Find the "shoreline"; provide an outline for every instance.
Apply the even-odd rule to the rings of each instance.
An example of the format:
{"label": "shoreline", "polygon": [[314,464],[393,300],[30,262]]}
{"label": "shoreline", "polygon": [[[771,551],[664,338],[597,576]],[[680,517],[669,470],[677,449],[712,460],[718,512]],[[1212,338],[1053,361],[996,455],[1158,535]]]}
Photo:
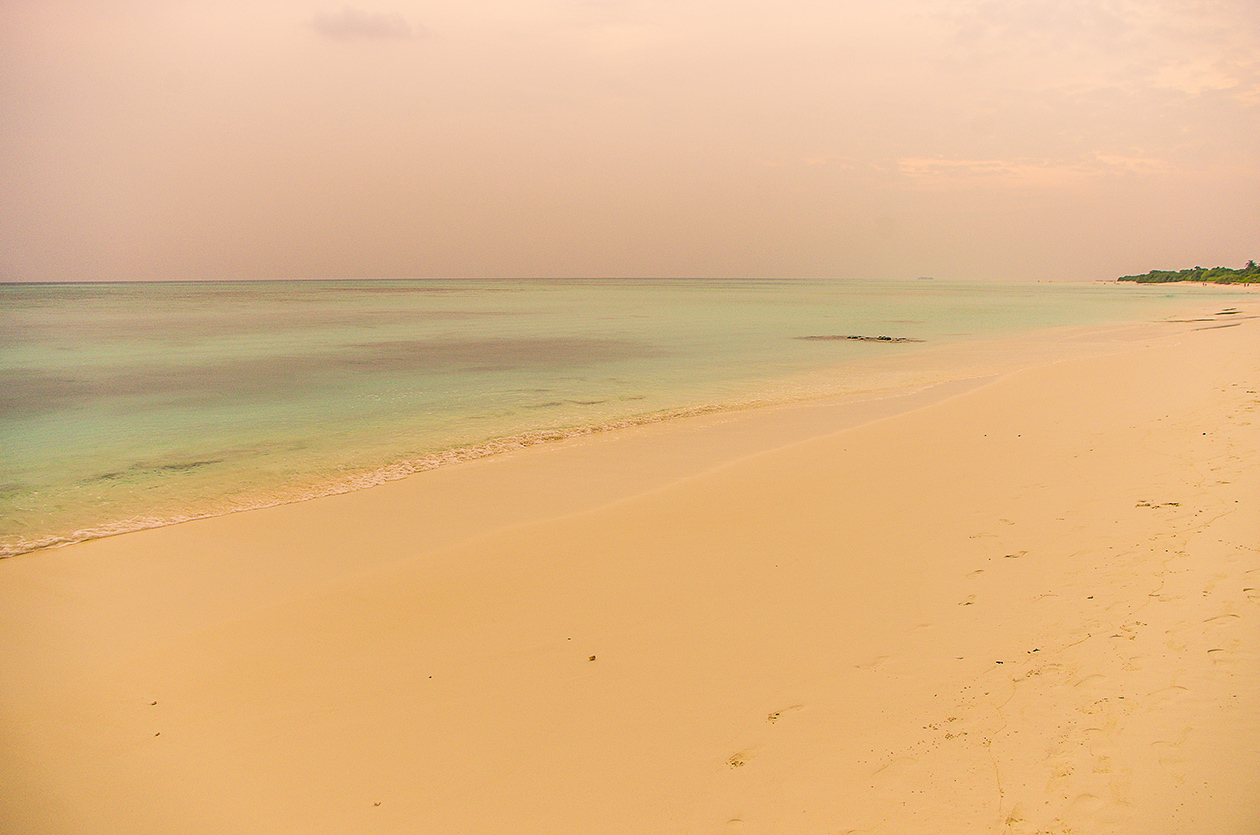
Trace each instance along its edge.
{"label": "shoreline", "polygon": [[[209,509],[190,508],[187,512],[157,515],[145,514],[89,525],[71,532],[0,543],[0,560],[45,552],[100,539],[310,501],[371,489],[425,472],[584,437],[633,430],[639,427],[709,416],[817,404],[828,406],[904,397],[938,385],[1003,374],[1040,360],[1029,354],[998,358],[1005,345],[1025,345],[1053,339],[1060,332],[1077,332],[1086,340],[1143,325],[1158,325],[1192,320],[1130,320],[1100,324],[1055,326],[1014,333],[952,339],[927,345],[908,356],[868,357],[820,367],[778,381],[779,394],[764,389],[751,399],[678,406],[597,423],[554,428],[545,427],[408,457],[367,470],[330,479],[324,476],[263,494],[213,500]],[[917,337],[805,336],[796,339],[822,341],[839,340],[896,344],[924,342]],[[1206,297],[1186,301],[1187,308],[1213,309]],[[934,362],[932,374],[923,375],[922,366],[941,353],[945,359]],[[820,380],[829,380],[830,391],[818,390]],[[845,388],[835,389],[837,378],[843,379]],[[958,367],[969,360],[971,367]],[[967,361],[967,353],[978,355]]]}
{"label": "shoreline", "polygon": [[1243,319],[1228,329],[1183,323],[1121,324],[1038,335],[1004,358],[1001,343],[935,355],[943,366],[1024,365],[898,398],[786,405],[703,415],[538,445],[350,493],[85,542],[0,561],[0,616],[7,632],[0,689],[0,820],[10,832],[684,831],[821,832],[1248,831],[1260,802],[1260,667],[1256,650],[1260,473],[1251,414],[1260,402],[1260,326]]}

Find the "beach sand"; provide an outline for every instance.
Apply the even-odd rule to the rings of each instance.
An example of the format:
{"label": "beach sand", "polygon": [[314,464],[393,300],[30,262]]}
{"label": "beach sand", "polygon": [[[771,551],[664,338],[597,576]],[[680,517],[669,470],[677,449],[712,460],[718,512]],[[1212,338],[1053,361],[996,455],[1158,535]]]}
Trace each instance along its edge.
{"label": "beach sand", "polygon": [[1025,366],[992,378],[963,380],[898,399],[810,404],[694,418],[547,445],[438,470],[370,490],[105,539],[0,561],[0,831],[7,833],[850,833],[1255,833],[1260,827],[1260,317],[1260,298],[1225,316],[1205,298],[1203,321],[1073,330],[1007,351]]}

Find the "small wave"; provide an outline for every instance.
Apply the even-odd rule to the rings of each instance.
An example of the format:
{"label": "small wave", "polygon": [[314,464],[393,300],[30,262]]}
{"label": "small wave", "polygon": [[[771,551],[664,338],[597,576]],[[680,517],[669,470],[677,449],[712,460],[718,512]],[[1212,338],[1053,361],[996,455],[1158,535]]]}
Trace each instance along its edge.
{"label": "small wave", "polygon": [[[292,486],[262,497],[224,500],[200,512],[140,515],[123,520],[90,526],[68,533],[35,538],[0,536],[0,559],[133,532],[189,522],[353,492],[406,478],[418,473],[552,442],[710,414],[729,413],[835,396],[858,397],[885,396],[894,391],[907,393],[941,381],[924,379],[893,379],[872,387],[869,381],[848,380],[844,386],[814,384],[748,399],[672,408],[615,419],[603,423],[561,428],[536,429],[475,444],[426,453],[360,472],[322,478],[316,476],[304,485]],[[214,460],[200,460],[148,467],[149,471],[196,469],[234,457],[224,456]],[[306,444],[289,442],[270,445],[279,450],[302,449]],[[642,400],[644,395],[622,396],[620,400]],[[122,475],[113,472],[101,477]]]}
{"label": "small wave", "polygon": [[[706,414],[744,410],[779,402],[768,398],[749,402],[712,404],[665,410],[597,424],[558,429],[537,429],[469,446],[440,451],[402,460],[363,472],[286,491],[282,494],[221,504],[206,512],[162,515],[139,515],[122,520],[86,527],[69,533],[30,538],[16,536],[0,537],[0,559],[122,534],[294,503],[361,490],[405,478],[418,473],[522,449],[541,444]],[[198,461],[182,465],[164,465],[165,469],[187,469],[218,462]],[[111,473],[101,477],[116,476],[120,473]]]}

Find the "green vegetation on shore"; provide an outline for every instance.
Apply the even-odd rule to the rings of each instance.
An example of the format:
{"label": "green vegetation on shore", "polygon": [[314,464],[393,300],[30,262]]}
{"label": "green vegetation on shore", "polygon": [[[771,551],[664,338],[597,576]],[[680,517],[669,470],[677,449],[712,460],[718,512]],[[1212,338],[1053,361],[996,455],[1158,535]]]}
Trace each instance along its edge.
{"label": "green vegetation on shore", "polygon": [[1241,269],[1233,269],[1225,267],[1205,268],[1197,266],[1191,269],[1185,269],[1178,271],[1153,270],[1145,274],[1120,277],[1117,281],[1131,281],[1139,283],[1160,283],[1188,281],[1214,283],[1260,283],[1260,267],[1252,259]]}

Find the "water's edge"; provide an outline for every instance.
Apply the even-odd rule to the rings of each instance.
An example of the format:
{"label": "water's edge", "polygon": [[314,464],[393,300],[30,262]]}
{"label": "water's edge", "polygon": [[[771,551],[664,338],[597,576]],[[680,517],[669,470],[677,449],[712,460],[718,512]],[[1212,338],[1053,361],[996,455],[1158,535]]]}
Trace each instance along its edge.
{"label": "water's edge", "polygon": [[[574,414],[545,426],[502,426],[497,430],[486,425],[483,438],[450,436],[446,449],[434,444],[411,451],[395,446],[378,455],[351,456],[343,465],[285,473],[281,482],[263,486],[236,481],[235,488],[210,497],[187,493],[189,501],[162,506],[149,491],[155,472],[161,480],[176,486],[194,484],[200,473],[219,469],[202,465],[218,465],[223,458],[242,473],[266,473],[247,457],[192,454],[193,458],[150,458],[139,468],[104,467],[79,483],[90,487],[74,497],[84,507],[97,507],[96,519],[80,514],[81,525],[70,524],[49,532],[47,527],[41,532],[28,525],[29,533],[18,528],[0,536],[0,559],[116,535],[348,493],[391,482],[427,471],[549,443],[694,417],[816,401],[851,402],[892,399],[952,381],[986,376],[995,370],[1012,371],[1021,360],[1004,354],[1000,347],[1019,339],[1046,340],[1046,333],[1068,328],[1099,334],[1110,328],[1175,321],[1168,317],[1088,322],[1103,309],[1080,308],[1087,323],[1065,324],[1071,315],[1050,327],[1003,321],[1000,317],[980,330],[936,333],[927,345],[901,346],[901,342],[921,342],[916,338],[864,338],[829,336],[824,339],[809,333],[855,333],[851,329],[841,330],[822,320],[809,319],[807,323],[791,321],[780,330],[796,331],[795,343],[823,340],[826,344],[886,342],[890,345],[886,352],[881,348],[857,360],[837,357],[823,365],[798,368],[786,377],[771,377],[761,372],[740,389],[717,392],[707,389],[659,388],[669,396],[657,397],[646,412],[617,414],[620,409],[606,409],[603,414]],[[1177,315],[1222,300],[1219,293],[1182,293],[1174,301],[1172,296],[1163,297],[1163,311]],[[373,450],[382,445],[369,433],[350,437],[327,435],[347,450]],[[98,495],[120,495],[130,502],[131,514],[124,505],[112,520],[107,518],[115,507],[98,499]],[[49,450],[66,449],[66,455],[90,455],[91,447],[58,446],[56,439],[39,439]],[[91,426],[92,412],[66,413],[75,427]],[[302,449],[302,435],[275,435],[283,445]],[[892,297],[880,315],[890,317],[901,312],[900,300]],[[762,308],[734,305],[731,310],[746,312],[745,322]],[[615,327],[630,329],[636,316],[621,316]],[[10,362],[10,371],[20,374],[21,363],[39,355],[33,355]],[[985,357],[979,362],[950,353],[957,350]],[[737,363],[744,359],[743,354],[713,355]],[[1022,355],[1023,368],[1035,363],[1030,355]],[[696,403],[716,394],[722,400]],[[721,301],[749,304],[738,297]],[[611,337],[622,338],[622,333],[609,331]],[[277,308],[267,308],[263,311],[272,316]],[[9,520],[18,522],[24,518],[15,514]],[[92,315],[90,310],[79,310],[78,315]],[[108,484],[112,494],[96,484]],[[1136,314],[1139,308],[1129,308],[1128,315]],[[691,334],[686,322],[681,333]],[[392,353],[385,360],[399,361]],[[625,402],[642,398],[620,397]],[[1121,313],[1119,306],[1106,312]],[[386,348],[399,343],[384,341]],[[1152,306],[1145,315],[1149,316],[1156,311]],[[693,370],[688,364],[688,381]],[[1135,304],[1141,297],[1129,297]],[[1018,295],[1028,295],[1022,287]],[[987,293],[977,297],[987,301]],[[821,307],[825,314],[833,308]],[[113,294],[118,288],[105,288]],[[1014,305],[1016,313],[1024,308]],[[765,304],[760,298],[751,301]],[[568,402],[585,403],[583,399]]]}

